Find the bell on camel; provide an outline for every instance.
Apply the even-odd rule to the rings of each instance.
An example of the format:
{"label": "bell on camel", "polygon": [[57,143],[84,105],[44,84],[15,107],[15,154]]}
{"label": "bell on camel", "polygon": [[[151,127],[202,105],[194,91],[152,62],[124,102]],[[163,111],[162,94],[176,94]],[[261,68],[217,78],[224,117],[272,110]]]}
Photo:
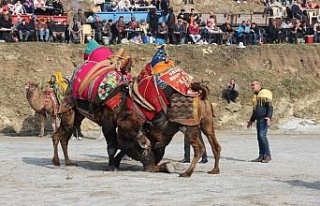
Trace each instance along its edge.
{"label": "bell on camel", "polygon": [[85,49],[84,56],[84,60],[87,60],[91,52],[95,50],[95,49],[100,47],[101,45],[93,39],[91,40],[87,43],[87,45]]}

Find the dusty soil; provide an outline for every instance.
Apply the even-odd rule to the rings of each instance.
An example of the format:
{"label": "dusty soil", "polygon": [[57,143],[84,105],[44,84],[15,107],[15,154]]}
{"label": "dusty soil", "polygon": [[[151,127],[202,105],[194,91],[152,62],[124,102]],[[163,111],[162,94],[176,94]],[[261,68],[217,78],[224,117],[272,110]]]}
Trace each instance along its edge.
{"label": "dusty soil", "polygon": [[[273,158],[271,162],[267,164],[247,162],[257,155],[257,143],[254,135],[250,129],[246,134],[218,132],[217,136],[222,146],[221,175],[212,175],[205,173],[213,167],[213,159],[211,151],[209,155],[209,163],[202,165],[198,164],[192,178],[179,178],[178,174],[184,171],[188,165],[176,162],[183,157],[183,140],[181,135],[177,135],[167,149],[164,161],[171,161],[175,166],[176,172],[172,174],[150,173],[141,171],[142,167],[139,162],[126,160],[122,162],[120,172],[109,172],[105,171],[107,159],[105,141],[94,139],[99,133],[84,133],[88,138],[81,141],[70,141],[70,157],[78,163],[78,167],[55,167],[51,165],[52,149],[51,140],[48,136],[44,138],[0,136],[1,160],[0,185],[1,205],[127,205],[188,205],[193,206],[206,205],[262,205],[266,206],[281,205],[296,205],[315,206],[320,205],[320,199],[319,150],[320,140],[317,136],[307,135],[270,135],[270,142]],[[59,151],[62,158],[62,151]]]}
{"label": "dusty soil", "polygon": [[[185,45],[179,46],[167,46],[169,56],[179,65],[197,79],[209,82],[210,97],[215,106],[216,119],[218,129],[236,129],[243,128],[251,112],[251,92],[248,84],[254,79],[260,79],[265,87],[272,90],[274,94],[275,115],[273,127],[278,127],[286,123],[293,118],[299,118],[311,120],[305,124],[318,124],[320,117],[320,110],[318,106],[320,99],[319,91],[320,57],[320,45],[297,45],[282,44],[278,45],[265,45],[258,47],[249,47],[243,50],[233,46],[225,47]],[[84,45],[79,45],[31,43],[20,43],[16,44],[0,44],[0,80],[0,132],[16,133],[22,135],[38,132],[38,121],[25,98],[24,83],[29,80],[44,84],[54,71],[62,71],[64,75],[71,75],[74,67],[82,62]],[[136,75],[152,57],[157,47],[153,45],[122,45],[131,51],[134,61],[133,75]],[[235,78],[240,87],[240,94],[237,104],[228,104],[220,96],[230,78]],[[85,123],[83,129],[98,129],[91,124]],[[113,46],[112,50],[116,50],[120,47]]]}

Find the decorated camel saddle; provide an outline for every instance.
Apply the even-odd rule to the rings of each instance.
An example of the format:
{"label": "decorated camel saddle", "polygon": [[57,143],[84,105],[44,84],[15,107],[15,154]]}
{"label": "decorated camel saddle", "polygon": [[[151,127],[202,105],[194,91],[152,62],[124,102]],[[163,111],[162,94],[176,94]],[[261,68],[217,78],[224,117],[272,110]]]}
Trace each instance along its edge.
{"label": "decorated camel saddle", "polygon": [[63,77],[62,73],[58,71],[59,72],[54,72],[51,76],[49,80],[45,86],[43,90],[43,92],[45,95],[45,100],[44,98],[45,104],[45,105],[49,103],[48,102],[52,101],[53,105],[53,111],[55,115],[57,114],[59,107],[67,91],[67,89],[69,85],[69,81],[67,78]]}
{"label": "decorated camel saddle", "polygon": [[112,110],[120,104],[121,98],[121,92],[120,94],[121,87],[126,85],[132,80],[130,73],[127,71],[130,66],[131,58],[127,50],[121,49],[115,54],[108,48],[104,46],[99,46],[90,53],[87,60],[82,65],[76,69],[72,78],[71,92],[73,100],[85,102],[89,104],[101,105],[104,104]]}
{"label": "decorated camel saddle", "polygon": [[173,61],[166,58],[166,53],[163,45],[156,53],[153,58],[140,73],[136,81],[134,81],[131,93],[131,100],[127,100],[127,106],[132,109],[139,109],[140,113],[147,121],[152,121],[160,111],[164,111],[169,119],[172,121],[176,120],[177,122],[186,124],[187,125],[195,125],[199,123],[201,114],[196,114],[194,109],[200,102],[199,92],[191,90],[192,77],[181,68],[175,65]]}

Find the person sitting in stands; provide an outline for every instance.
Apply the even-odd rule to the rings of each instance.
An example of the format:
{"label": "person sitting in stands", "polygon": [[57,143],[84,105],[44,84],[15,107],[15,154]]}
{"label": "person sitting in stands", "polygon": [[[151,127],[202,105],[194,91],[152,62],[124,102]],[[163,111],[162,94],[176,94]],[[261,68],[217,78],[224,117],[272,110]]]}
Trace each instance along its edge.
{"label": "person sitting in stands", "polygon": [[31,14],[34,13],[34,4],[33,0],[25,0],[23,4],[24,9],[27,14]]}
{"label": "person sitting in stands", "polygon": [[126,0],[120,0],[114,10],[119,11],[130,11],[131,5],[130,1]]}
{"label": "person sitting in stands", "polygon": [[258,26],[257,26],[255,22],[254,21],[251,25],[250,29],[249,38],[249,43],[253,45],[255,45],[259,44],[260,40],[259,41],[260,37],[260,31]]}
{"label": "person sitting in stands", "polygon": [[7,42],[10,42],[11,41],[10,36],[11,30],[12,20],[9,15],[9,14],[5,15],[1,15],[0,24],[0,28],[4,28],[8,30],[9,31],[3,32],[2,33],[1,39]]}
{"label": "person sitting in stands", "polygon": [[301,19],[308,19],[308,16],[305,10],[302,8],[300,0],[296,0],[291,8],[292,13],[294,18]]}
{"label": "person sitting in stands", "polygon": [[301,24],[299,20],[297,19],[294,24],[294,26],[291,31],[291,43],[301,43],[301,39],[303,38],[303,27],[302,29]]}
{"label": "person sitting in stands", "polygon": [[191,25],[190,25],[188,29],[189,31],[189,35],[192,40],[192,43],[196,44],[201,40],[200,29],[199,24],[198,26],[198,21],[196,20],[195,19]]}
{"label": "person sitting in stands", "polygon": [[198,14],[196,13],[195,12],[195,8],[194,10],[192,7],[191,12],[188,17],[188,22],[189,24],[193,24],[195,20],[196,21],[199,23],[201,23],[199,21],[200,19]]}
{"label": "person sitting in stands", "polygon": [[52,34],[54,39],[54,42],[57,42],[58,40],[62,43],[65,42],[65,36],[66,26],[63,24],[62,24],[61,20],[58,20],[57,23],[53,24],[52,30]]}
{"label": "person sitting in stands", "polygon": [[186,28],[184,24],[182,19],[179,19],[177,24],[175,26],[174,30],[173,34],[174,32],[175,43],[178,45],[184,43],[185,36],[186,32]]}
{"label": "person sitting in stands", "polygon": [[314,36],[314,40],[317,44],[318,43],[320,42],[320,19],[318,19],[316,23],[313,25]]}
{"label": "person sitting in stands", "polygon": [[102,24],[101,20],[99,16],[95,16],[94,21],[93,25],[92,23],[92,27],[94,30],[95,35],[94,39],[100,44],[102,44]]}
{"label": "person sitting in stands", "polygon": [[72,20],[69,26],[70,39],[72,43],[74,43],[79,44],[80,42],[81,29],[81,25],[80,20],[79,22],[77,18],[73,18],[73,22]]}
{"label": "person sitting in stands", "polygon": [[279,36],[279,32],[276,24],[276,20],[274,19],[272,19],[270,24],[269,25],[267,29],[267,33],[269,38],[270,43],[278,43]]}
{"label": "person sitting in stands", "polygon": [[37,25],[36,24],[36,29],[39,36],[40,41],[43,42],[48,42],[49,40],[50,31],[49,31],[46,19],[42,17],[43,18],[40,18]]}
{"label": "person sitting in stands", "polygon": [[25,13],[24,10],[23,6],[20,1],[17,1],[14,6],[14,10],[13,13],[14,15],[23,14]]}
{"label": "person sitting in stands", "polygon": [[158,38],[163,39],[166,44],[168,41],[168,27],[164,21],[158,26],[157,37]]}
{"label": "person sitting in stands", "polygon": [[[109,44],[111,43],[112,35],[111,27],[112,25],[112,19],[109,19],[108,22],[105,20],[102,21],[102,37],[109,37]],[[107,44],[103,41],[105,40],[102,41],[104,45]]]}
{"label": "person sitting in stands", "polygon": [[224,32],[224,37],[226,40],[226,44],[227,46],[231,45],[231,44],[233,41],[234,30],[231,25],[230,21],[227,20],[224,24],[221,25],[221,31]]}
{"label": "person sitting in stands", "polygon": [[34,15],[28,17],[30,18],[28,25],[29,25],[30,36],[32,37],[32,41],[35,40],[34,36],[35,38],[36,26],[36,18],[38,18]]}
{"label": "person sitting in stands", "polygon": [[34,3],[34,9],[35,7],[34,13],[37,14],[44,14],[45,12],[45,4],[44,0],[35,0]]}
{"label": "person sitting in stands", "polygon": [[28,23],[24,20],[26,19],[22,19],[21,25],[20,23],[17,28],[19,36],[19,40],[22,41],[27,41],[30,34],[29,27]]}
{"label": "person sitting in stands", "polygon": [[214,36],[215,37],[213,34],[215,31],[215,25],[214,27],[211,21],[208,21],[203,31],[204,40],[205,40],[204,44],[210,44],[214,42],[215,42]]}
{"label": "person sitting in stands", "polygon": [[138,32],[135,30],[139,29],[139,25],[138,22],[137,22],[135,17],[131,17],[131,21],[129,22],[128,26],[130,30],[129,32],[128,30],[128,38],[129,40],[133,38],[138,36]]}
{"label": "person sitting in stands", "polygon": [[61,0],[55,0],[52,2],[53,10],[54,8],[54,13],[60,15],[58,14],[63,14],[64,12],[63,4],[62,4]]}
{"label": "person sitting in stands", "polygon": [[319,4],[314,2],[311,0],[307,0],[306,7],[308,9],[318,9],[319,8]]}
{"label": "person sitting in stands", "polygon": [[115,26],[117,34],[118,39],[117,40],[117,44],[120,44],[122,39],[125,37],[125,32],[126,26],[124,22],[124,17],[122,16],[120,16],[118,20],[115,24]]}
{"label": "person sitting in stands", "polygon": [[140,7],[144,7],[149,6],[149,4],[147,0],[139,0],[137,3],[138,6]]}

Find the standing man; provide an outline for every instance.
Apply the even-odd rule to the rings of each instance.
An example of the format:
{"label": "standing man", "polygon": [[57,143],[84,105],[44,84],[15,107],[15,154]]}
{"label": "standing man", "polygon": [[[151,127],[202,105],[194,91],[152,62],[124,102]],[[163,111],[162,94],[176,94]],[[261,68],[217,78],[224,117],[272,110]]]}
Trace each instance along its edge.
{"label": "standing man", "polygon": [[271,159],[271,157],[267,135],[268,129],[271,123],[271,119],[273,115],[272,96],[272,92],[266,89],[262,88],[261,84],[258,80],[254,80],[251,85],[251,88],[254,93],[253,99],[253,112],[251,118],[247,124],[247,128],[250,128],[255,121],[257,121],[256,125],[257,131],[257,136],[259,148],[259,155],[257,159],[252,160],[252,162],[257,162],[268,163]]}

